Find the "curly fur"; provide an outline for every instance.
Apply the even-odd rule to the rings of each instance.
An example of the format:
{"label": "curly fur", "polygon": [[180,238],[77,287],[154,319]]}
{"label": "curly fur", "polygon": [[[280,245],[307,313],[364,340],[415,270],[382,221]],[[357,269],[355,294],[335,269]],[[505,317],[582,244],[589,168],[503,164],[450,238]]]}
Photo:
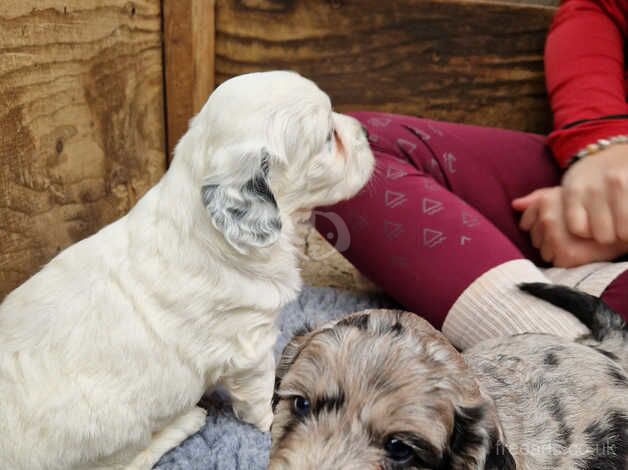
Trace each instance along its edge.
{"label": "curly fur", "polygon": [[[388,310],[363,311],[297,336],[286,347],[277,369],[270,470],[337,468],[363,470],[439,469],[604,470],[628,468],[628,391],[627,366],[628,339],[624,325],[615,313],[577,292],[544,285],[544,297],[556,304],[578,309],[580,318],[592,328],[594,336],[571,341],[544,334],[526,334],[486,341],[460,355],[437,330],[412,313]],[[405,461],[394,458],[388,445],[393,438],[411,449]],[[309,410],[304,414],[295,401],[299,396],[308,400]],[[539,295],[539,285],[526,290]]]}
{"label": "curly fur", "polygon": [[294,227],[298,212],[353,196],[364,185],[373,169],[373,158],[359,122],[333,112],[329,98],[310,81],[290,71],[244,75],[225,82],[214,92],[177,146],[171,167],[159,183],[148,192],[126,216],[59,254],[42,270],[8,296],[0,306],[0,469],[149,469],[163,453],[200,428],[205,420],[204,412],[195,405],[207,389],[219,383],[230,392],[237,416],[265,430],[270,426],[274,372],[273,347],[276,337],[274,322],[279,309],[294,298],[300,287]]}

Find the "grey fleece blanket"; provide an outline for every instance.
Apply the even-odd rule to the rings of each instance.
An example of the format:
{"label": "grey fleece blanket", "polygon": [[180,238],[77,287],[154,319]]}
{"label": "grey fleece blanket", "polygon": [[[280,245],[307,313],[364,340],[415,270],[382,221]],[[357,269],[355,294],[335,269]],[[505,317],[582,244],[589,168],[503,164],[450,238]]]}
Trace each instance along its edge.
{"label": "grey fleece blanket", "polygon": [[[217,393],[212,396],[210,401],[207,422],[204,428],[164,456],[154,468],[161,470],[261,470],[266,469],[270,444],[270,435],[241,422],[234,418],[227,399],[223,394]],[[295,331],[306,324],[317,325],[349,313],[369,308],[387,307],[393,305],[390,301],[382,297],[359,295],[328,288],[318,288],[306,287],[297,300],[284,308],[277,322],[281,332],[275,348],[277,358]]]}

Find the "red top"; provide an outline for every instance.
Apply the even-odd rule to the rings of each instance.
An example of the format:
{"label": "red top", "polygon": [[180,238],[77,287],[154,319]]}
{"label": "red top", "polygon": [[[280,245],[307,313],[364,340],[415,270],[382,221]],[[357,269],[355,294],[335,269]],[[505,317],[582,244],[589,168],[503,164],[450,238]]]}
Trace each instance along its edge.
{"label": "red top", "polygon": [[560,165],[565,166],[573,155],[583,148],[599,139],[628,134],[628,106],[626,101],[627,87],[624,58],[624,44],[628,36],[628,0],[563,0],[554,19],[546,45],[545,58],[546,81],[551,105],[554,115],[554,130],[548,138],[548,143]]}

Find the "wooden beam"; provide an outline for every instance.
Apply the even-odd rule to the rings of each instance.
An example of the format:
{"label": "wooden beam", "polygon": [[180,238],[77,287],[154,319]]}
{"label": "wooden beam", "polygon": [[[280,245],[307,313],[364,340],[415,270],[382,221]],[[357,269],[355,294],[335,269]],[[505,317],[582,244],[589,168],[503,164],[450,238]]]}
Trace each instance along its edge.
{"label": "wooden beam", "polygon": [[551,121],[544,86],[543,51],[546,34],[555,10],[549,7],[501,2],[497,3],[474,0],[216,0],[216,79],[218,84],[236,74],[271,69],[293,69],[312,79],[330,95],[336,109],[343,111],[363,109],[419,115],[436,119],[539,132],[548,131]]}
{"label": "wooden beam", "polygon": [[187,131],[189,119],[199,111],[214,87],[214,37],[215,21],[214,14],[215,4],[214,0],[162,0],[164,21],[164,51],[167,121],[167,144],[170,156],[179,138]]}
{"label": "wooden beam", "polygon": [[161,41],[161,12],[158,0],[4,0],[0,17],[0,298],[34,273],[62,249],[87,236],[126,213],[165,171],[163,108],[163,75]]}

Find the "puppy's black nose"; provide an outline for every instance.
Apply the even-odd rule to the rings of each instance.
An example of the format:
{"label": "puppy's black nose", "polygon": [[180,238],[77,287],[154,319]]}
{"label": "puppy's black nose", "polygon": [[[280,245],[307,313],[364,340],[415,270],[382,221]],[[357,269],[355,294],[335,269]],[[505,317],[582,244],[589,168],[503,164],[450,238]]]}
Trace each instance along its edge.
{"label": "puppy's black nose", "polygon": [[369,133],[367,127],[363,125],[361,125],[363,131],[367,139],[369,138]]}

